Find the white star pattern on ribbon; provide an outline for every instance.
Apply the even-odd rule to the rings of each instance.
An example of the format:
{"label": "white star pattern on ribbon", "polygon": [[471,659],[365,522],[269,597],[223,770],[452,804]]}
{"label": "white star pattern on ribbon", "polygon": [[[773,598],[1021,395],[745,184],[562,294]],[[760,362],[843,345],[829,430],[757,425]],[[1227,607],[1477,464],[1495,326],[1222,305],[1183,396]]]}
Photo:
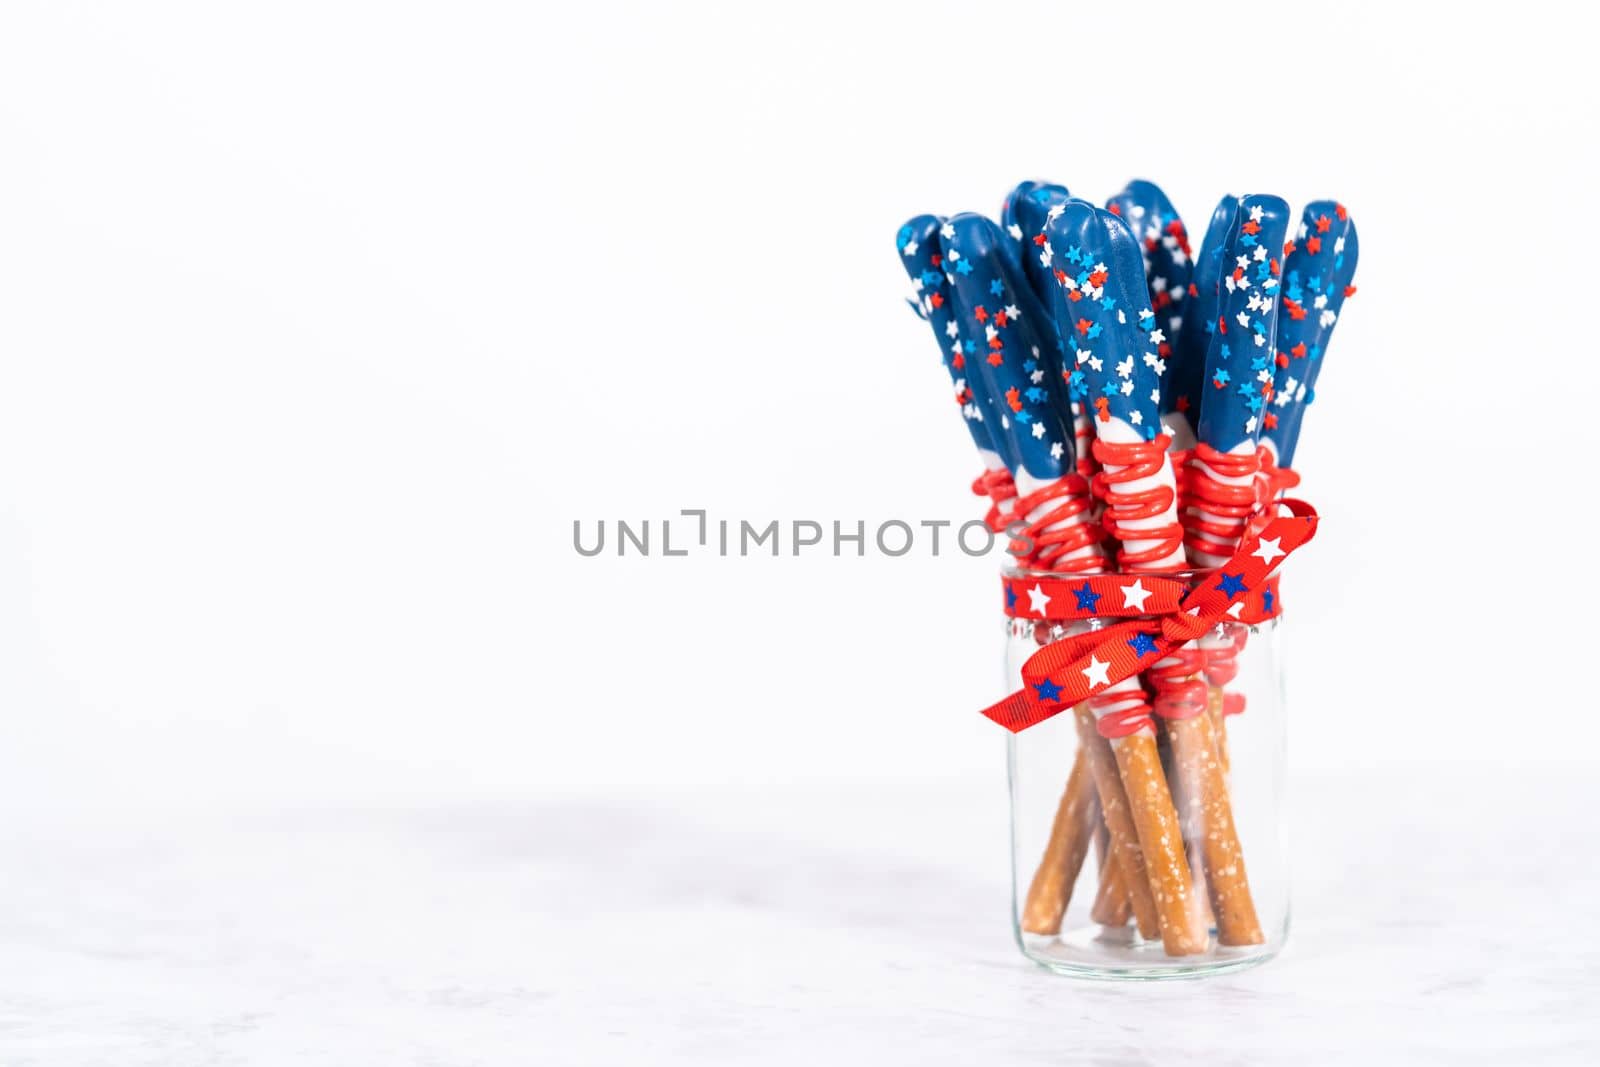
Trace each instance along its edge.
{"label": "white star pattern on ribbon", "polygon": [[1275,559],[1287,555],[1280,547],[1281,538],[1266,538],[1262,537],[1257,549],[1250,554],[1261,559],[1269,567]]}
{"label": "white star pattern on ribbon", "polygon": [[1046,606],[1051,598],[1043,591],[1042,587],[1037,585],[1027,590],[1030,601],[1030,611],[1041,615],[1045,614]]}
{"label": "white star pattern on ribbon", "polygon": [[1104,661],[1100,661],[1096,656],[1091,655],[1090,667],[1082,669],[1091,689],[1097,686],[1109,685],[1108,673],[1110,664]]}
{"label": "white star pattern on ribbon", "polygon": [[1145,608],[1145,602],[1153,592],[1144,588],[1140,579],[1122,588],[1125,607],[1143,612]]}

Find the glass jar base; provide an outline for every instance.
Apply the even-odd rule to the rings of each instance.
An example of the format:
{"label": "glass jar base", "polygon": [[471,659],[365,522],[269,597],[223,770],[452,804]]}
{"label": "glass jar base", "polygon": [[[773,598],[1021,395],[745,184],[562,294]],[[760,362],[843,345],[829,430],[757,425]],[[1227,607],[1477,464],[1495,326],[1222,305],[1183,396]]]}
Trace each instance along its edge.
{"label": "glass jar base", "polygon": [[1241,971],[1272,959],[1281,950],[1281,939],[1273,939],[1262,945],[1227,947],[1213,943],[1207,952],[1177,959],[1166,955],[1159,943],[1142,940],[1131,926],[1123,929],[1080,928],[1059,936],[1021,935],[1019,945],[1024,955],[1043,968],[1068,977],[1132,981],[1199,978]]}

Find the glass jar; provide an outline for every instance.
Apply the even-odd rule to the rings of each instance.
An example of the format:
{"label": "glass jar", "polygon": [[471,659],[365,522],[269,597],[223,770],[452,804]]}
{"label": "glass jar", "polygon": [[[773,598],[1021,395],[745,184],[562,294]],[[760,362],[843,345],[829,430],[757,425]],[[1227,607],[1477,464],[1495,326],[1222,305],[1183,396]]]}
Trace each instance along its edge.
{"label": "glass jar", "polygon": [[[1058,973],[1112,979],[1187,977],[1235,970],[1268,960],[1282,948],[1289,922],[1287,857],[1283,824],[1284,716],[1275,584],[1245,621],[1224,621],[1134,677],[1119,702],[1107,692],[1008,737],[1008,762],[1012,812],[1013,930],[1025,956]],[[1008,619],[1006,665],[1009,689],[1019,688],[1023,663],[1044,645],[1121,622],[1151,617],[1125,614],[1122,618]],[[1007,600],[1014,604],[1019,588],[1043,579],[1082,581],[1082,576],[1007,573]],[[1130,733],[1127,708],[1142,701],[1152,712]]]}

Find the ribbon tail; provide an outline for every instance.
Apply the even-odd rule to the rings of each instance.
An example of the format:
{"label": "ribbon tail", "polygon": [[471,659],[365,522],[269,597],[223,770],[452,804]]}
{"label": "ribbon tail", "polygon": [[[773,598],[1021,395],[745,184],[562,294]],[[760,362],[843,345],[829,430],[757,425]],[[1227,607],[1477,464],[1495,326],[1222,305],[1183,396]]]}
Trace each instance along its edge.
{"label": "ribbon tail", "polygon": [[1018,733],[1027,728],[1044,721],[1070,708],[1070,704],[1033,700],[1022,690],[1018,690],[1002,700],[982,710],[981,714],[1013,733]]}

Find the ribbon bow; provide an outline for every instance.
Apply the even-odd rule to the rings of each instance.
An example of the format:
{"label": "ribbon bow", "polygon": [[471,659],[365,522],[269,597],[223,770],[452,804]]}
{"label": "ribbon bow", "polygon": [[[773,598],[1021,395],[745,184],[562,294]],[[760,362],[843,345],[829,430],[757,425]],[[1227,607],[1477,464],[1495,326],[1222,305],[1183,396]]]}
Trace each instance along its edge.
{"label": "ribbon bow", "polygon": [[1203,636],[1220,623],[1236,620],[1244,610],[1246,595],[1263,584],[1281,561],[1314,536],[1319,519],[1314,509],[1303,501],[1287,499],[1274,502],[1292,514],[1273,518],[1260,532],[1247,536],[1228,563],[1201,577],[1176,606],[1148,616],[1067,638],[1045,646],[1028,659],[1022,669],[1023,687],[981,713],[1014,733],[1033,726],[1150,667],[1181,646]]}

